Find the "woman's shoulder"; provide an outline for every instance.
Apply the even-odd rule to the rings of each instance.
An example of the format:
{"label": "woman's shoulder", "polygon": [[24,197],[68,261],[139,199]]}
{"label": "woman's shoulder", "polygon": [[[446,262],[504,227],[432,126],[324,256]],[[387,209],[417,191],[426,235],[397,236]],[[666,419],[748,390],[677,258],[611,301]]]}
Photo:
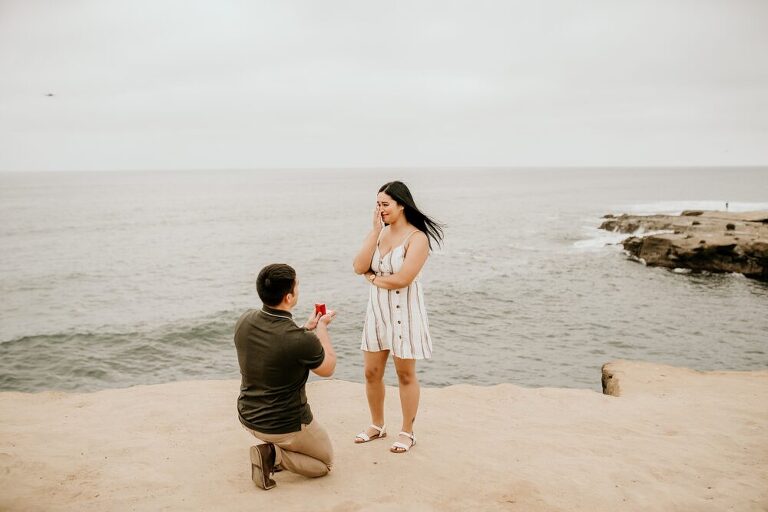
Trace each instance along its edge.
{"label": "woman's shoulder", "polygon": [[419,229],[414,227],[407,236],[405,243],[406,249],[412,242],[423,243],[428,243],[428,239],[426,233],[425,233]]}
{"label": "woman's shoulder", "polygon": [[427,237],[426,233],[420,229],[415,226],[411,225],[409,225],[407,230],[408,234],[407,236],[411,239],[419,238],[423,238],[426,239]]}

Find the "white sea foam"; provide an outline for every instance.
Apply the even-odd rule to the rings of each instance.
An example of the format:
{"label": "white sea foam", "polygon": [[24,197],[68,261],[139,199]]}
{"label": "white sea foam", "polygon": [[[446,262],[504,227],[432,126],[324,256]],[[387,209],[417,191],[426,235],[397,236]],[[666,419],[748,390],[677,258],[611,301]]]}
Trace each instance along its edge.
{"label": "white sea foam", "polygon": [[573,247],[580,250],[600,250],[608,246],[617,246],[623,240],[630,236],[630,234],[613,232],[599,229],[600,228],[589,226],[585,226],[583,230],[587,238],[573,242]]}
{"label": "white sea foam", "polygon": [[606,247],[613,246],[620,246],[622,241],[631,236],[636,236],[643,237],[653,235],[673,233],[673,230],[658,230],[646,231],[640,229],[632,233],[613,232],[589,226],[585,226],[583,230],[588,237],[577,241],[573,243],[573,247],[580,250],[600,250]]}

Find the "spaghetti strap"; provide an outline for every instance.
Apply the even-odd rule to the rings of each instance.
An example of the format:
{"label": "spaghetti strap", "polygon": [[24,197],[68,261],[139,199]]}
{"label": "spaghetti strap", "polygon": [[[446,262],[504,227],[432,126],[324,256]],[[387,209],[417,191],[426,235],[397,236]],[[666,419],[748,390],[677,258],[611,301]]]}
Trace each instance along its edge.
{"label": "spaghetti strap", "polygon": [[405,238],[401,244],[401,246],[404,246],[408,241],[412,235],[421,230],[417,229],[415,229],[409,233]]}
{"label": "spaghetti strap", "polygon": [[377,248],[379,244],[382,236],[387,226],[385,226],[385,227],[381,229],[377,238],[376,244]]}

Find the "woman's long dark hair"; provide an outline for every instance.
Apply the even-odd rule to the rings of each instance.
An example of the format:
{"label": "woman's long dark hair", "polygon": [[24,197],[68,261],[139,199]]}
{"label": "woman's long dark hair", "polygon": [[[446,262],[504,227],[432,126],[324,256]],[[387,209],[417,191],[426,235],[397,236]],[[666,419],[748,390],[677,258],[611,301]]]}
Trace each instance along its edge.
{"label": "woman's long dark hair", "polygon": [[385,184],[379,189],[379,193],[384,192],[397,202],[399,205],[403,206],[406,220],[428,236],[428,240],[430,251],[432,248],[432,239],[441,247],[444,236],[443,231],[443,225],[432,219],[425,214],[417,207],[410,191],[406,185],[400,181],[393,181]]}

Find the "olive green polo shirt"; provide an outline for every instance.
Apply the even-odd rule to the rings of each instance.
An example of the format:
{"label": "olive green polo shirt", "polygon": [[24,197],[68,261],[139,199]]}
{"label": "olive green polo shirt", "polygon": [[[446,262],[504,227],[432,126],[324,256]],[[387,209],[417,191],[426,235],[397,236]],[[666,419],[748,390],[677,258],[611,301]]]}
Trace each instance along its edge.
{"label": "olive green polo shirt", "polygon": [[297,325],[289,312],[265,306],[260,310],[249,310],[241,316],[236,325],[234,338],[242,378],[238,403],[239,420],[247,427],[262,433],[277,434],[301,431],[301,424],[309,424],[312,420],[312,413],[306,397],[305,386],[310,370],[318,367],[323,361],[325,356],[323,348],[315,333]]}

